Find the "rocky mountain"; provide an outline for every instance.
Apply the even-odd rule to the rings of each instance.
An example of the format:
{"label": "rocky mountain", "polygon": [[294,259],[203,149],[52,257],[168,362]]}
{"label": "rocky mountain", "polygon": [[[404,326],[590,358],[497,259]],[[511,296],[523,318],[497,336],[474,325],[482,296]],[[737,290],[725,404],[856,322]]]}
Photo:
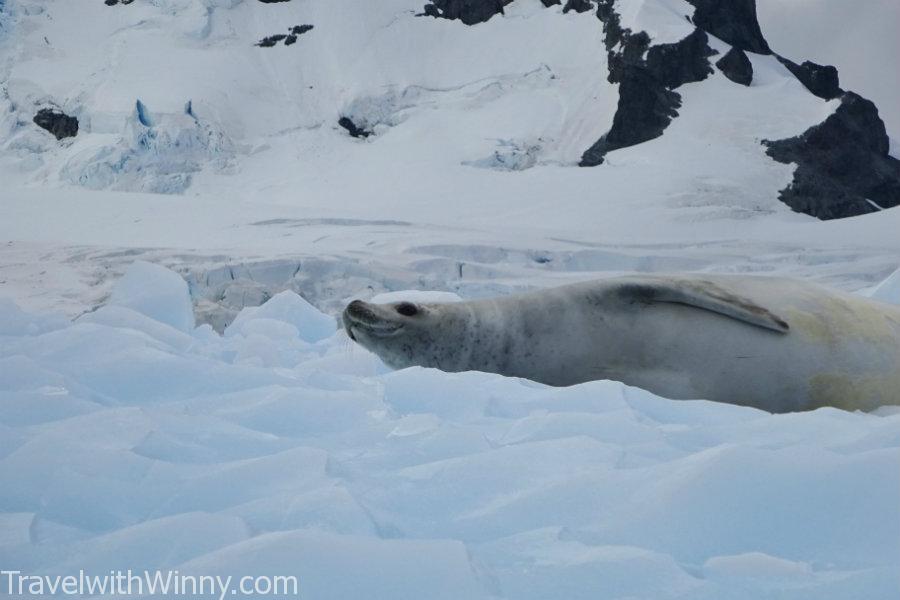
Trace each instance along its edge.
{"label": "rocky mountain", "polygon": [[[792,183],[779,192],[779,198],[794,210],[823,219],[842,218],[871,212],[900,205],[900,162],[889,154],[891,144],[875,103],[840,87],[838,70],[833,65],[819,65],[806,59],[799,63],[773,52],[758,23],[755,0],[686,0],[695,10],[685,16],[694,29],[675,43],[654,43],[646,30],[634,30],[622,24],[622,14],[638,5],[638,13],[646,8],[639,3],[604,0],[576,2],[569,0],[562,11],[593,12],[602,24],[608,59],[608,81],[619,85],[619,98],[611,128],[581,156],[580,166],[599,166],[608,152],[659,138],[677,115],[683,99],[675,90],[687,83],[701,82],[713,73],[710,57],[721,54],[708,43],[711,35],[730,47],[714,64],[732,82],[746,86],[753,86],[753,66],[746,53],[774,57],[812,94],[824,100],[840,99],[840,105],[826,120],[797,136],[781,140],[763,140],[770,157],[780,162],[797,165]],[[423,15],[461,21],[470,26],[502,14],[510,1],[437,0],[427,5]],[[672,2],[670,20],[686,8],[683,3]],[[560,1],[543,0],[545,6],[561,5]]]}
{"label": "rocky mountain", "polygon": [[[559,167],[590,167],[593,193],[612,189],[627,203],[634,194],[664,205],[667,201],[638,180],[662,178],[668,192],[695,197],[696,203],[754,212],[779,210],[773,200],[820,219],[847,218],[900,204],[900,167],[878,108],[862,90],[845,90],[837,67],[817,64],[804,55],[781,55],[759,23],[755,0],[433,0],[390,0],[374,3],[297,0],[136,0],[132,2],[85,2],[14,0],[0,4],[0,40],[4,57],[0,71],[0,166],[17,182],[165,193],[214,192],[235,177],[267,177],[267,167],[283,175],[272,183],[279,189],[297,188],[305,178],[288,165],[299,160],[320,176],[338,160],[343,170],[367,171],[388,183],[384,160],[424,174],[434,169],[473,178],[472,169],[554,171],[541,185],[565,195],[556,182]],[[652,175],[631,166],[632,183],[608,172],[631,159],[657,165]],[[712,176],[726,183],[719,193],[743,199],[707,197],[701,183]],[[674,155],[690,152],[689,164]],[[750,175],[768,170],[766,181]],[[677,179],[660,171],[679,171]]]}

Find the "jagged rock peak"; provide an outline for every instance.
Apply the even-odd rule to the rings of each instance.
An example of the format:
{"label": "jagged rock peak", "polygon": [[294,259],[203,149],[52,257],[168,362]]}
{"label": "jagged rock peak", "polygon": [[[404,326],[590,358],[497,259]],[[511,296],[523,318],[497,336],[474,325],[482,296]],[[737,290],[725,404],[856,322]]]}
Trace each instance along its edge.
{"label": "jagged rock peak", "polygon": [[752,83],[753,75],[753,69],[752,64],[744,51],[738,48],[732,47],[720,60],[716,62],[716,66],[729,80],[742,85],[748,86]]}
{"label": "jagged rock peak", "polygon": [[574,11],[578,13],[583,13],[592,10],[594,7],[593,3],[589,0],[567,0],[567,1],[563,9],[564,14],[570,11]]}
{"label": "jagged rock peak", "polygon": [[493,16],[504,13],[504,7],[514,0],[433,0],[424,7],[422,15],[453,20],[459,20],[468,26],[488,21]]}
{"label": "jagged rock peak", "polygon": [[685,83],[701,81],[713,72],[708,60],[715,52],[708,46],[708,34],[697,28],[688,36],[676,43],[651,46],[650,37],[644,32],[633,33],[630,29],[623,28],[613,0],[599,0],[597,16],[604,23],[605,45],[608,50],[609,82],[619,84],[619,100],[611,129],[589,148],[582,156],[579,166],[595,166],[601,164],[607,152],[641,143],[659,137],[678,114],[677,110],[681,105],[681,96],[674,90]]}
{"label": "jagged rock peak", "polygon": [[840,106],[824,122],[809,129],[799,136],[779,141],[764,141],[769,156],[782,163],[797,164],[792,183],[780,193],[780,199],[794,210],[823,219],[850,217],[900,205],[900,162],[889,155],[890,141],[874,103],[852,92],[842,95]]}
{"label": "jagged rock peak", "polygon": [[770,54],[771,50],[762,33],[758,20],[755,0],[686,0],[696,8],[692,20],[696,26],[737,48],[761,54]]}
{"label": "jagged rock peak", "polygon": [[810,61],[806,61],[799,65],[787,59],[776,54],[776,58],[813,94],[826,100],[830,100],[840,97],[843,93],[839,83],[839,75],[836,67],[828,65],[819,65]]}

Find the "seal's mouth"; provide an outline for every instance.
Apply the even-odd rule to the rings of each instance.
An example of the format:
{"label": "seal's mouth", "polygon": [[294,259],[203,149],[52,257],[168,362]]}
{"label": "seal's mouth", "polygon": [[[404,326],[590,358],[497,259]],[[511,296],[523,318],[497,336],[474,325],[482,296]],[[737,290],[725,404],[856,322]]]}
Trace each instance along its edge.
{"label": "seal's mouth", "polygon": [[361,301],[357,300],[350,303],[343,312],[342,319],[345,329],[352,340],[358,341],[356,334],[360,332],[372,337],[388,337],[398,334],[403,328],[403,324],[388,320],[381,317],[373,310],[371,306]]}

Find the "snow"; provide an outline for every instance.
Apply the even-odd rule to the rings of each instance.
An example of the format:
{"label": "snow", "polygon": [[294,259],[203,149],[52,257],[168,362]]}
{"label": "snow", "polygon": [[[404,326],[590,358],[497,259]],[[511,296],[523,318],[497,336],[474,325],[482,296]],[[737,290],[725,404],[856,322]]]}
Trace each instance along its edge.
{"label": "snow", "polygon": [[809,575],[812,570],[809,564],[783,560],[758,552],[739,555],[715,557],[706,561],[704,565],[704,573],[707,577],[720,578],[745,578],[749,577],[760,578],[787,579],[801,578]]}
{"label": "snow", "polygon": [[37,334],[42,333],[63,327],[67,321],[62,315],[33,315],[25,312],[21,309],[11,300],[7,298],[0,298],[0,335],[14,335]]}
{"label": "snow", "polygon": [[[201,574],[299,574],[303,598],[453,598],[892,598],[900,594],[900,412],[889,407],[870,415],[827,409],[785,416],[703,401],[675,402],[607,380],[561,389],[483,373],[450,374],[418,368],[395,372],[348,339],[336,320],[347,301],[457,301],[633,272],[761,273],[804,278],[899,303],[900,210],[826,223],[792,213],[776,199],[793,170],[768,158],[760,141],[794,136],[827,117],[836,106],[812,96],[772,57],[752,55],[754,83],[745,89],[720,74],[681,87],[681,113],[660,139],[609,154],[601,168],[575,168],[582,152],[609,129],[619,93],[608,81],[601,25],[594,16],[517,0],[502,15],[475,26],[417,16],[422,0],[259,3],[235,0],[154,0],[109,7],[100,2],[0,0],[0,481],[0,541],[0,566],[38,573],[169,568]],[[845,85],[876,100],[891,132],[898,91],[882,57],[894,55],[889,2],[835,3],[759,0],[763,31],[775,50],[793,59],[835,63]],[[622,0],[622,24],[668,44],[687,36],[692,6],[680,0]],[[42,106],[55,106],[80,119],[79,136],[59,142],[30,122]],[[290,46],[257,48],[257,40],[305,22],[316,26]],[[336,123],[344,115],[374,131],[368,139],[354,139]]]}
{"label": "snow", "polygon": [[623,28],[628,29],[635,33],[644,31],[650,36],[652,45],[671,44],[682,40],[693,32],[693,28],[688,19],[694,12],[694,7],[684,0],[621,0],[616,4],[620,19],[620,24]]}
{"label": "snow", "polygon": [[879,284],[867,294],[871,298],[886,302],[900,305],[900,268]]}
{"label": "snow", "polygon": [[[900,517],[900,413],[880,416],[829,409],[785,415],[702,401],[674,402],[607,380],[561,389],[480,372],[451,374],[420,368],[389,372],[293,292],[283,292],[256,309],[245,309],[223,337],[203,326],[185,331],[170,326],[183,318],[188,288],[171,285],[179,277],[156,266],[138,263],[115,286],[110,300],[141,299],[148,288],[165,299],[152,316],[112,303],[73,322],[23,312],[7,301],[3,306],[0,478],[16,483],[0,489],[0,561],[8,568],[43,574],[102,573],[114,569],[172,569],[200,575],[297,574],[305,597],[434,598],[760,598],[776,592],[785,598],[844,598],[850,589],[874,599],[896,597]],[[276,366],[260,359],[260,347],[279,357]]]}
{"label": "snow", "polygon": [[194,326],[193,309],[185,281],[175,273],[157,265],[142,261],[136,261],[131,264],[121,280],[117,284],[110,297],[109,304],[113,306],[127,308],[182,331],[190,331]]}
{"label": "snow", "polygon": [[259,307],[248,307],[243,309],[226,331],[226,335],[232,335],[238,332],[245,334],[254,329],[258,329],[260,322],[274,321],[287,324],[292,326],[293,337],[299,337],[305,341],[313,343],[326,338],[333,334],[336,328],[335,319],[320,312],[300,296],[290,291],[285,291],[278,294]]}

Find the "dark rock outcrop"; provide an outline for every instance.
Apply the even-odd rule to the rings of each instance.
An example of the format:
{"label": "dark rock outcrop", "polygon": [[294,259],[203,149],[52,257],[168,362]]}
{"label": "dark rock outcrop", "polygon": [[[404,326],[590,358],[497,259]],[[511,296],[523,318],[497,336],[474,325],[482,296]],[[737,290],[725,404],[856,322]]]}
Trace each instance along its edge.
{"label": "dark rock outcrop", "polygon": [[661,136],[665,129],[678,114],[677,109],[681,104],[680,95],[661,86],[644,71],[636,69],[625,74],[620,81],[618,108],[614,116],[612,126],[609,131],[590,147],[582,156],[579,166],[587,167],[601,165],[607,152],[635,145]]}
{"label": "dark rock outcrop", "polygon": [[277,35],[268,36],[259,41],[256,45],[260,47],[273,47],[279,42],[286,39],[287,35],[285,34],[275,34]]}
{"label": "dark rock outcrop", "polygon": [[472,25],[485,22],[497,14],[504,14],[504,7],[514,0],[433,0],[425,6],[420,16],[428,16],[462,21],[465,25]]}
{"label": "dark rock outcrop", "polygon": [[51,133],[59,140],[77,135],[79,127],[78,119],[74,117],[69,116],[58,110],[49,108],[45,108],[38,111],[33,120],[35,124]]}
{"label": "dark rock outcrop", "polygon": [[811,128],[799,136],[779,141],[764,141],[769,156],[781,163],[795,163],[797,167],[791,184],[780,192],[780,199],[795,211],[811,215],[824,220],[861,215],[879,210],[870,201],[882,208],[888,208],[900,205],[900,161],[888,155],[890,143],[883,123],[874,104],[854,93],[848,92],[843,95],[838,109],[822,123]]}
{"label": "dark rock outcrop", "polygon": [[708,37],[705,32],[695,28],[693,33],[680,41],[672,44],[663,44],[650,47],[646,61],[646,67],[651,74],[665,86],[674,89],[686,83],[702,81],[714,72],[708,59],[717,53],[708,46]]}
{"label": "dark rock outcrop", "polygon": [[261,47],[273,47],[283,40],[285,47],[296,43],[299,36],[313,29],[315,26],[308,24],[304,24],[291,27],[288,34],[278,34],[266,37],[256,44],[254,45]]}
{"label": "dark rock outcrop", "polygon": [[567,13],[574,10],[577,13],[583,13],[591,10],[594,8],[593,3],[589,0],[567,0],[566,4],[563,9],[563,13]]}
{"label": "dark rock outcrop", "polygon": [[284,43],[285,47],[286,46],[296,43],[298,36],[303,34],[312,29],[313,29],[313,25],[303,25],[299,26],[295,26],[291,29],[291,33],[286,36]]}
{"label": "dark rock outcrop", "polygon": [[105,5],[108,6],[114,6],[118,4],[125,5],[131,4],[134,0],[105,0]]}
{"label": "dark rock outcrop", "polygon": [[346,130],[352,137],[359,138],[365,138],[371,135],[372,132],[358,126],[348,117],[342,116],[337,123]]}
{"label": "dark rock outcrop", "polygon": [[259,0],[259,2],[264,3],[273,3],[288,2],[291,0]]}
{"label": "dark rock outcrop", "polygon": [[[756,10],[756,0],[686,0],[696,8],[692,20],[696,26],[730,44],[736,49],[762,54],[773,54],[761,31]],[[827,100],[840,97],[843,91],[840,87],[837,69],[832,66],[825,66],[806,61],[799,65],[776,54],[776,58],[811,92],[817,96]],[[728,76],[727,68],[740,77],[745,78],[738,63],[728,64],[731,52],[716,65]],[[740,83],[737,79],[731,79]]]}
{"label": "dark rock outcrop", "polygon": [[[592,10],[594,7],[592,0],[567,0],[562,12],[566,13],[573,11],[580,13],[586,12]],[[562,0],[540,0],[545,7],[549,7],[562,4]]]}
{"label": "dark rock outcrop", "polygon": [[611,129],[582,155],[579,166],[595,166],[601,164],[607,152],[641,143],[658,137],[678,114],[677,110],[681,105],[681,97],[674,89],[688,82],[701,81],[713,72],[708,59],[715,52],[709,47],[707,34],[698,29],[678,43],[650,46],[650,37],[644,32],[635,33],[622,28],[612,0],[600,0],[597,16],[604,22],[605,44],[608,50],[609,82],[619,84],[619,100]]}
{"label": "dark rock outcrop", "polygon": [[745,52],[733,46],[720,60],[716,62],[716,67],[730,80],[736,83],[746,86],[751,85],[753,77],[753,69],[752,64]]}
{"label": "dark rock outcrop", "polygon": [[694,24],[705,31],[742,50],[769,55],[771,51],[761,31],[757,16],[755,0],[686,0],[696,8],[692,19]]}
{"label": "dark rock outcrop", "polygon": [[826,100],[836,99],[844,93],[840,87],[838,70],[834,66],[826,65],[819,65],[810,61],[806,61],[799,65],[783,57],[776,55],[777,59],[813,94]]}

